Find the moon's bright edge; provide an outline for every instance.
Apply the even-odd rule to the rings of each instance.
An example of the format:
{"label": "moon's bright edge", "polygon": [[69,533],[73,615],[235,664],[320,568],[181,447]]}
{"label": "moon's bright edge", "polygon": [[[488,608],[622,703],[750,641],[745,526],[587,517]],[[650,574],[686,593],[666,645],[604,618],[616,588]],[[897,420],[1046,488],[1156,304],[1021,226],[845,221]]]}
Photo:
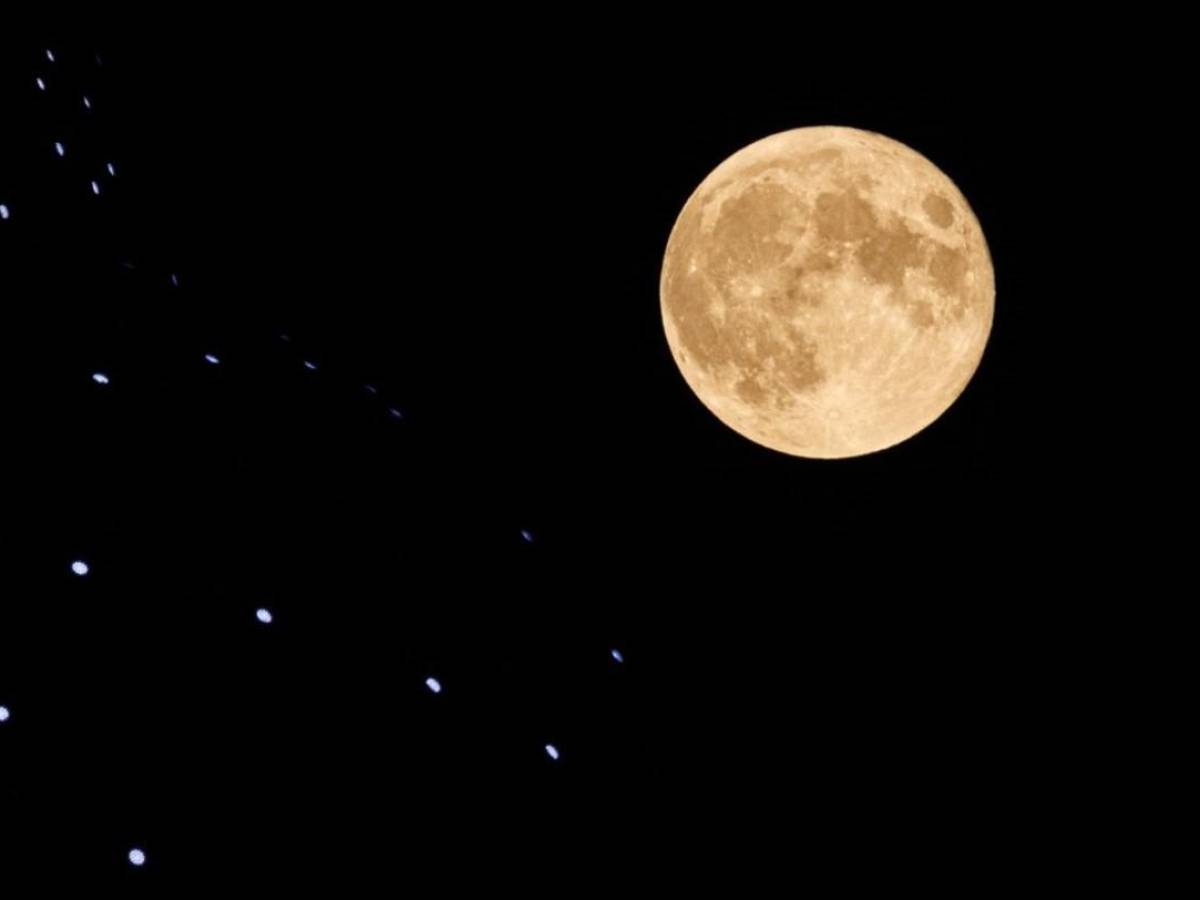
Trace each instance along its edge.
{"label": "moon's bright edge", "polygon": [[809,127],[776,134],[743,148],[718,166],[687,200],[670,234],[661,275],[661,304],[666,337],[682,375],[700,400],[726,425],[761,445],[801,457],[842,458],[874,452],[895,445],[927,427],[952,405],[978,368],[992,325],[995,291],[991,257],[978,220],[960,191],[934,164],[909,147],[879,134],[841,127]]}

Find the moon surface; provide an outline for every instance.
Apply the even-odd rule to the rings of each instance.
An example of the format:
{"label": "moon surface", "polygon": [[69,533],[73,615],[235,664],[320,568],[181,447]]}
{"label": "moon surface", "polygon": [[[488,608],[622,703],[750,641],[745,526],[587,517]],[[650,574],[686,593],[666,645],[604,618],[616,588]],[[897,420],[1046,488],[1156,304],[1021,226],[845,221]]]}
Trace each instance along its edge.
{"label": "moon surface", "polygon": [[812,458],[850,458],[888,448],[923,430],[951,406],[977,370],[991,329],[995,293],[992,261],[980,225],[964,197],[946,175],[918,152],[883,135],[844,127],[809,127],[774,134],[737,151],[710,173],[688,199],[671,230],[661,272],[661,308],[669,348],[688,385],[718,419],[753,442],[788,454]]}

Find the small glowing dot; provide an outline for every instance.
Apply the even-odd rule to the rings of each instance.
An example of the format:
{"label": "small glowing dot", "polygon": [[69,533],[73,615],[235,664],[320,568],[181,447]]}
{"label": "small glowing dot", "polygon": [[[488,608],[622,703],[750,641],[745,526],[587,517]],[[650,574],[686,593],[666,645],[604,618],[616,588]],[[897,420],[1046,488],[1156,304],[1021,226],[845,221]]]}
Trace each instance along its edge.
{"label": "small glowing dot", "polygon": [[377,395],[378,391],[376,387],[370,384],[367,384],[363,386],[367,392],[373,395]]}
{"label": "small glowing dot", "polygon": [[71,569],[73,573],[79,576],[84,576],[88,574],[90,570],[90,568],[87,563],[81,560],[76,560],[71,565]]}
{"label": "small glowing dot", "polygon": [[532,543],[534,540],[534,536],[532,532],[526,529],[524,529],[520,532],[523,539],[528,543]]}
{"label": "small glowing dot", "polygon": [[403,414],[399,409],[395,408],[390,408],[388,412],[391,417],[398,420],[403,418]]}
{"label": "small glowing dot", "polygon": [[97,181],[93,180],[91,183],[91,189],[94,195],[99,195],[100,191],[100,187]]}
{"label": "small glowing dot", "polygon": [[0,706],[0,722],[6,722],[10,717],[10,713],[7,707],[3,706]]}
{"label": "small glowing dot", "polygon": [[256,617],[258,621],[264,624],[270,624],[273,620],[273,615],[267,608],[259,608],[256,612]]}
{"label": "small glowing dot", "polygon": [[85,94],[82,98],[82,101],[85,108],[89,110],[93,107],[89,97]]}
{"label": "small glowing dot", "polygon": [[106,164],[106,169],[109,175],[115,177],[115,168],[114,163],[110,162]]}
{"label": "small glowing dot", "polygon": [[56,61],[55,57],[51,49],[46,49],[46,55],[47,59],[52,63]]}
{"label": "small glowing dot", "polygon": [[280,339],[285,342],[291,342],[291,336],[285,333],[280,335]]}
{"label": "small glowing dot", "polygon": [[430,677],[425,680],[426,685],[430,691],[436,694],[440,693],[442,690],[442,686],[439,680],[433,677]]}
{"label": "small glowing dot", "polygon": [[65,154],[65,150],[64,145],[60,142],[55,142],[54,146],[56,152],[59,157],[63,157]]}
{"label": "small glowing dot", "polygon": [[103,373],[96,372],[92,376],[92,380],[96,383],[102,385],[107,385],[110,381],[109,377]]}
{"label": "small glowing dot", "polygon": [[551,744],[547,744],[545,747],[545,751],[552,760],[557,760],[561,757],[559,751],[555,745]]}
{"label": "small glowing dot", "polygon": [[309,361],[304,361],[303,365],[306,369],[311,370],[316,370],[317,366],[313,363]]}
{"label": "small glowing dot", "polygon": [[36,80],[37,87],[44,92],[46,89],[46,84],[42,78],[38,77]]}
{"label": "small glowing dot", "polygon": [[173,286],[178,287],[179,285],[178,275],[175,273],[170,274],[170,281]]}
{"label": "small glowing dot", "polygon": [[8,207],[4,204],[0,204],[0,220],[8,220],[10,216],[10,212]]}
{"label": "small glowing dot", "polygon": [[611,650],[611,655],[614,660],[618,663],[623,663],[624,659],[623,655],[620,650],[615,648]]}
{"label": "small glowing dot", "polygon": [[139,867],[144,865],[146,861],[145,853],[140,848],[134,848],[129,851],[128,858],[131,864]]}
{"label": "small glowing dot", "polygon": [[206,354],[204,359],[211,364],[215,365],[219,363],[219,358],[212,354]]}

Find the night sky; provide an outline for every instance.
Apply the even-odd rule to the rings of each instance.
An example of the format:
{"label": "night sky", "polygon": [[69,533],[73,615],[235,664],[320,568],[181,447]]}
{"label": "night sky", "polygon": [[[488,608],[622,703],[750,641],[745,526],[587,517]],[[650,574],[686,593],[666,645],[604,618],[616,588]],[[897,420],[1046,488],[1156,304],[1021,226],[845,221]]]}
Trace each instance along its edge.
{"label": "night sky", "polygon": [[[5,871],[128,883],[160,897],[203,878],[358,881],[381,889],[537,875],[567,897],[601,881],[750,890],[760,873],[802,870],[884,881],[973,864],[1017,802],[1032,742],[1024,700],[1044,668],[1040,611],[1028,590],[1056,516],[1027,502],[1055,473],[1015,397],[1028,359],[1019,348],[1043,288],[1030,203],[1041,167],[1014,122],[1029,122],[1028,88],[958,80],[936,66],[874,64],[836,78],[785,78],[694,44],[672,57],[609,44],[586,50],[531,39],[499,48],[435,42],[418,62],[422,38],[310,33],[271,40],[183,30],[163,39],[9,41],[0,60],[0,269],[3,273],[3,432],[8,461],[0,530],[0,821]],[[799,460],[761,448],[719,423],[685,386],[661,333],[658,272],[673,219],[703,176],[736,149],[776,131],[824,123],[878,130],[924,153],[956,182],[980,219],[996,267],[996,320],[982,364],[963,396],[930,428],[884,453],[840,461]]]}

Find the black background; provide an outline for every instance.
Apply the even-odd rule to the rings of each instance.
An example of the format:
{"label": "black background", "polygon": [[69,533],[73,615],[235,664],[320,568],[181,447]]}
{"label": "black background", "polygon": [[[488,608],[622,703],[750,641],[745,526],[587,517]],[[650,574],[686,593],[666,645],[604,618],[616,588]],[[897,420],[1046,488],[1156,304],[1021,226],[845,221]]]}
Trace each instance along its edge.
{"label": "black background", "polygon": [[[98,883],[111,875],[158,891],[215,874],[302,882],[320,874],[384,885],[536,874],[567,892],[618,872],[626,883],[733,883],[801,870],[855,880],[977,873],[1022,810],[1028,778],[1062,712],[1044,687],[1068,609],[1048,614],[1039,596],[1062,512],[1042,491],[1062,473],[1026,387],[1054,273],[1045,254],[1045,179],[1061,178],[1075,73],[1032,72],[1040,48],[1022,45],[1017,70],[948,52],[933,31],[925,43],[844,36],[797,47],[753,45],[719,23],[663,42],[575,24],[551,41],[511,21],[503,39],[425,31],[177,29],[146,39],[14,43],[3,58],[2,224],[5,489],[0,617],[0,700],[13,714],[0,730],[6,862]],[[693,187],[734,150],[777,130],[833,123],[885,132],[934,160],[969,198],[989,241],[998,280],[996,322],[981,368],[959,401],[927,430],[887,452],[838,462],[791,459],[749,443],[708,414],[679,376],[661,333],[657,279],[668,232]],[[150,857],[142,871],[124,861],[135,844]],[[260,604],[276,614],[270,628],[253,621]],[[447,687],[434,697],[422,683],[432,673]],[[68,569],[80,557],[93,567],[84,580]]]}

